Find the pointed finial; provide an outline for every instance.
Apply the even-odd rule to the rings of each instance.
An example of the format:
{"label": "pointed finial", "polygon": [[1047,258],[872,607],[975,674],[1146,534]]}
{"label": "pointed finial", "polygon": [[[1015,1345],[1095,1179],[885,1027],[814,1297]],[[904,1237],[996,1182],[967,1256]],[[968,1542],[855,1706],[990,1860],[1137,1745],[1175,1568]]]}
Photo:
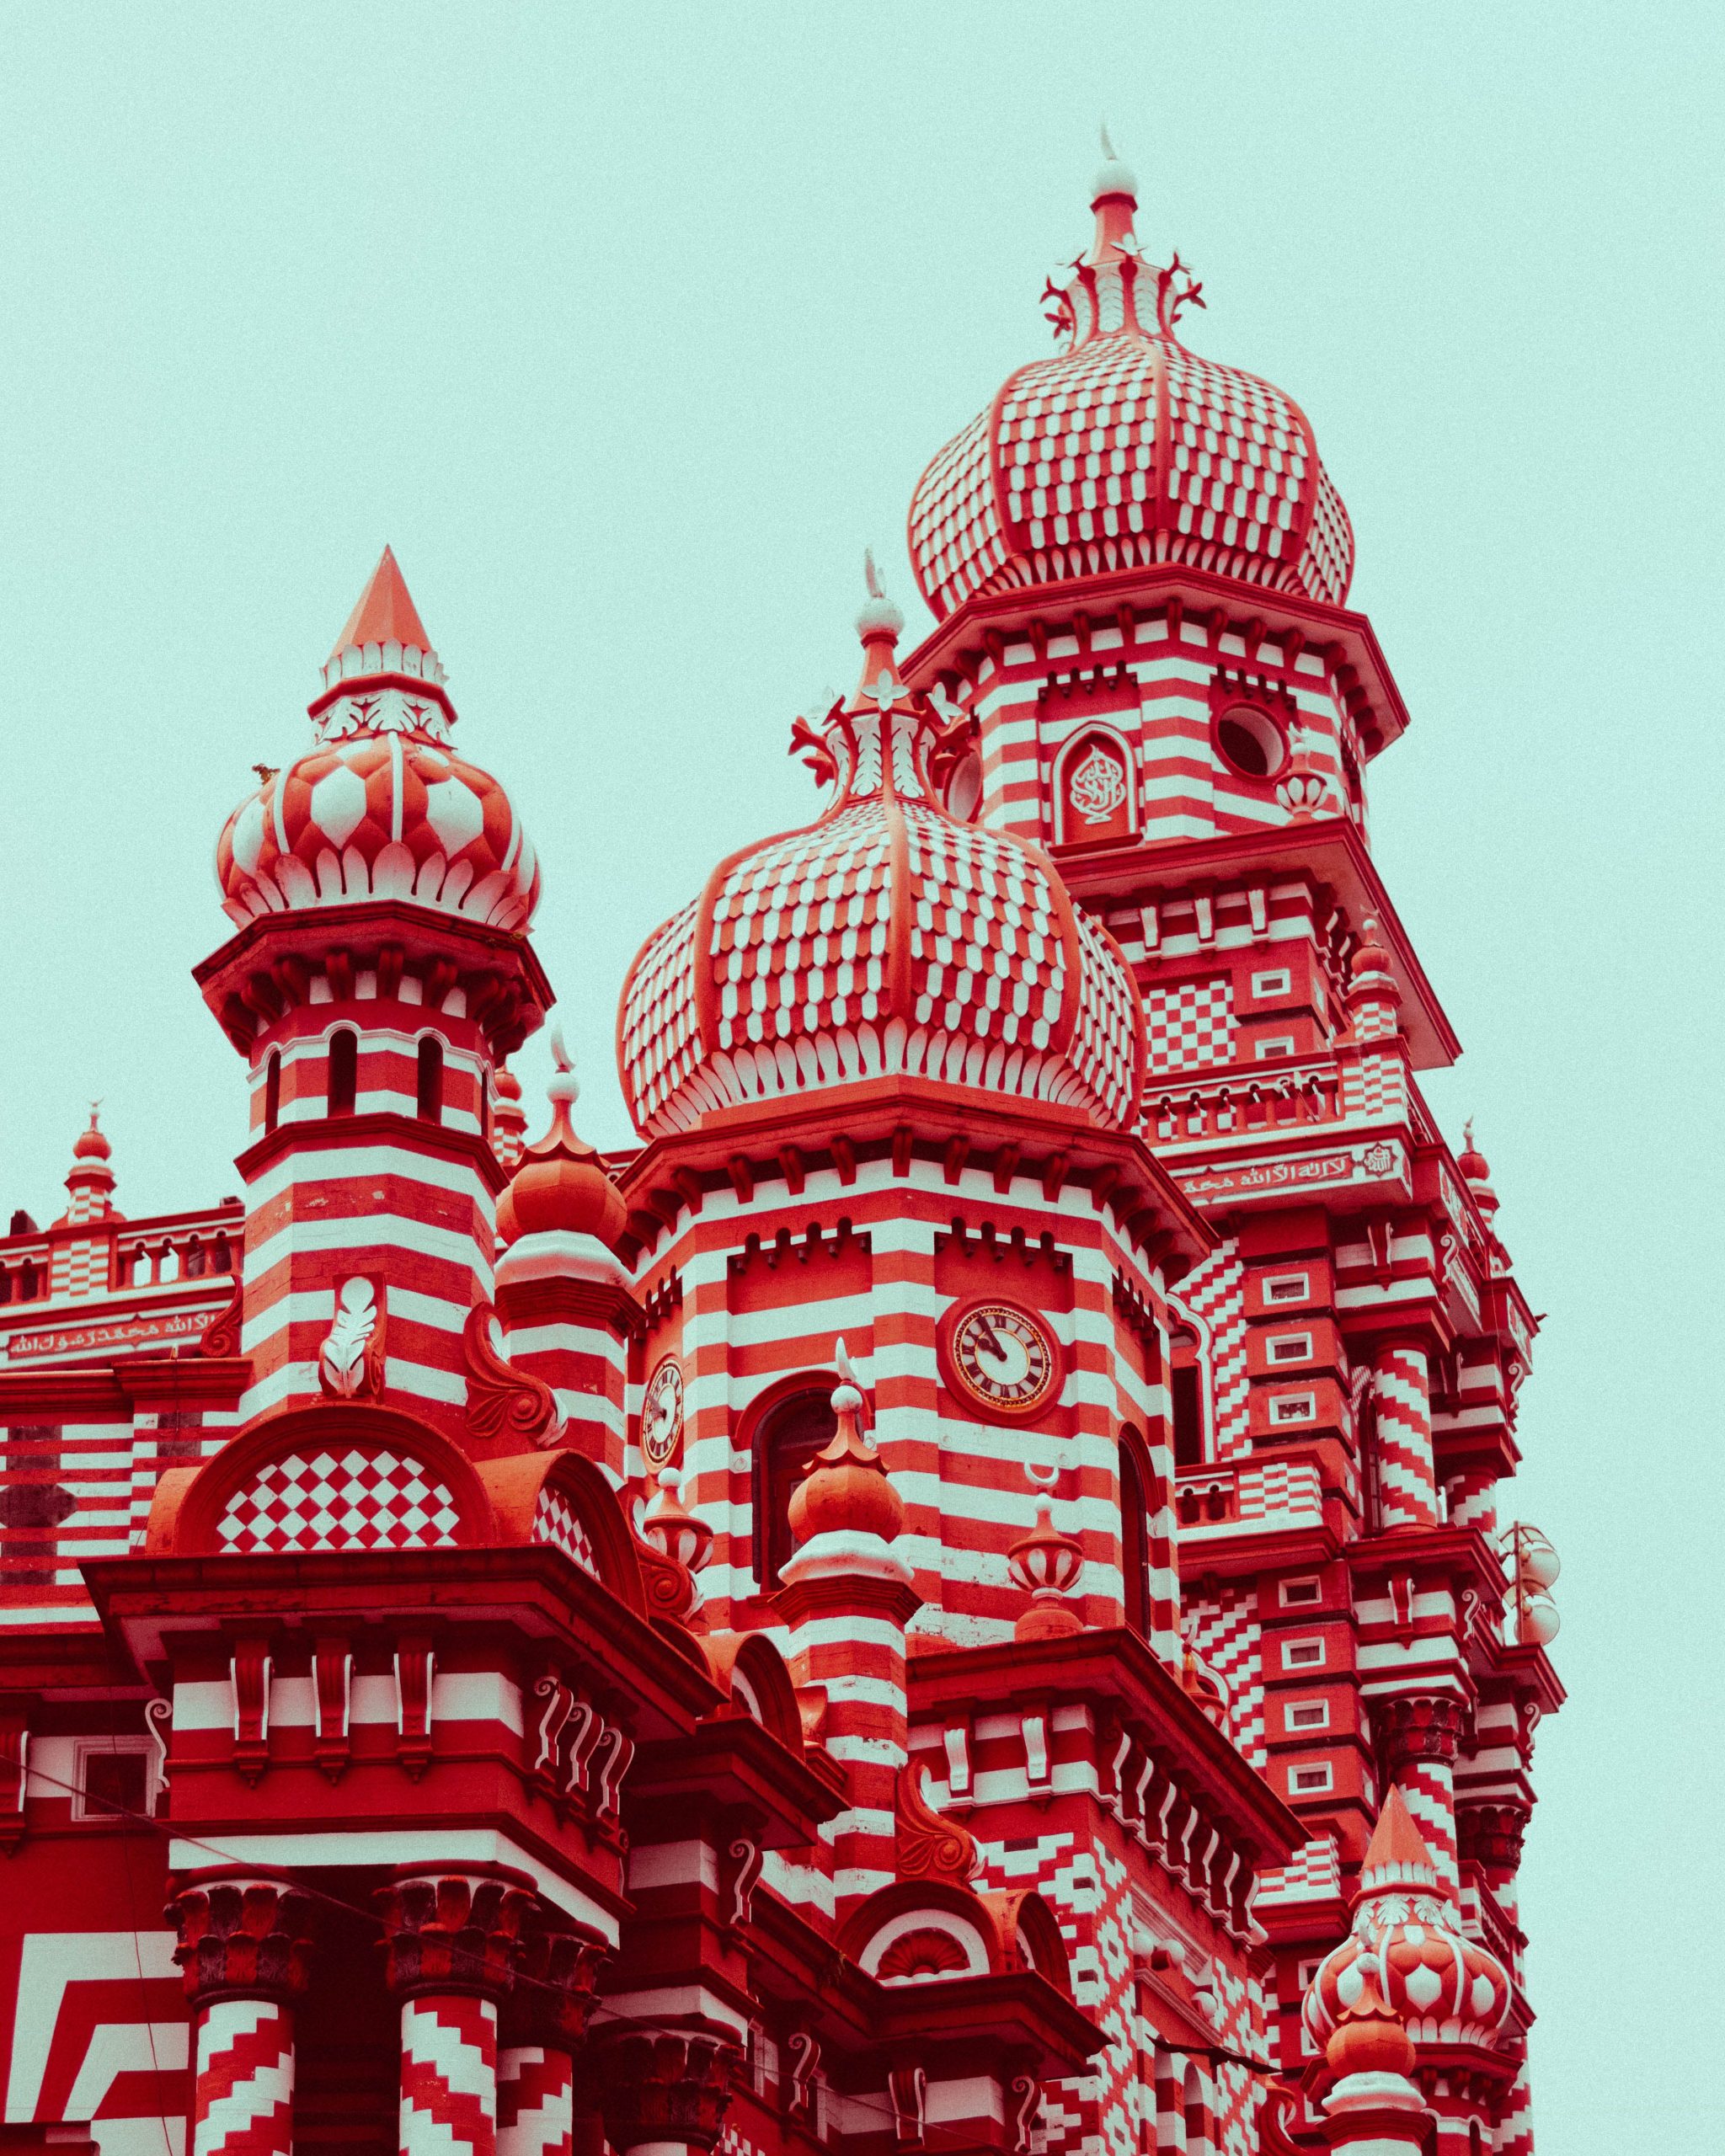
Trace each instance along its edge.
{"label": "pointed finial", "polygon": [[553,1021],[550,1033],[550,1044],[555,1068],[553,1076],[547,1085],[547,1097],[552,1102],[566,1108],[572,1106],[579,1097],[579,1086],[575,1075],[575,1058],[566,1044],[562,1018]]}
{"label": "pointed finial", "polygon": [[1135,205],[1138,192],[1138,183],[1131,168],[1120,159],[1113,145],[1105,120],[1100,125],[1100,138],[1103,157],[1092,185],[1092,206],[1106,197],[1123,196]]}
{"label": "pointed finial", "polygon": [[865,644],[878,638],[895,643],[905,627],[902,613],[884,593],[871,549],[865,549],[865,580],[868,596],[857,618],[857,632]]}
{"label": "pointed finial", "polygon": [[99,1126],[99,1111],[103,1102],[99,1099],[90,1102],[88,1127],[78,1135],[72,1150],[75,1161],[94,1160],[107,1161],[111,1155],[111,1144]]}

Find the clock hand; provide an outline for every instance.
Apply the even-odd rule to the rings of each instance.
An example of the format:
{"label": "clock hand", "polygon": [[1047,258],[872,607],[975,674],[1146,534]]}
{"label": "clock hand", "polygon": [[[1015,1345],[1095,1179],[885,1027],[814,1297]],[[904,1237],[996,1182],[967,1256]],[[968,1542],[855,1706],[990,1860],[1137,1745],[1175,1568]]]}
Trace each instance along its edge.
{"label": "clock hand", "polygon": [[1004,1350],[1000,1338],[985,1314],[978,1313],[972,1321],[975,1333],[985,1341],[987,1351],[995,1360],[1004,1359]]}

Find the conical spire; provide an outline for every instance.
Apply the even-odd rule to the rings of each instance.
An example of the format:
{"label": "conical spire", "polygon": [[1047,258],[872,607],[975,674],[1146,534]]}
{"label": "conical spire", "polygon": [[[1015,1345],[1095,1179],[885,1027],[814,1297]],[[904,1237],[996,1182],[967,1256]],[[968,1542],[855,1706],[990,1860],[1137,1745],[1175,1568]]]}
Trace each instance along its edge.
{"label": "conical spire", "polygon": [[1359,1892],[1361,1897],[1393,1888],[1405,1891],[1410,1887],[1434,1893],[1441,1892],[1436,1864],[1397,1786],[1392,1785],[1380,1812],[1361,1870]]}
{"label": "conical spire", "polygon": [[387,546],[334,644],[323,670],[326,690],[341,681],[377,674],[402,674],[439,686],[446,677],[391,547]]}

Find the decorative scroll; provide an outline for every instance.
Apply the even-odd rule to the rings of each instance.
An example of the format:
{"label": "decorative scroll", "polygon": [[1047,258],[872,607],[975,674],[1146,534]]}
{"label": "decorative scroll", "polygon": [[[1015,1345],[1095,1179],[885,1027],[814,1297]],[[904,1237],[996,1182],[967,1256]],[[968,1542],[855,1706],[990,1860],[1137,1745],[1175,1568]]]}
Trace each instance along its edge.
{"label": "decorative scroll", "polygon": [[463,1331],[463,1350],[468,1374],[466,1415],[468,1429],[481,1440],[529,1442],[542,1449],[555,1445],[562,1436],[564,1422],[552,1388],[538,1378],[517,1368],[507,1359],[497,1311],[490,1302],[481,1302],[469,1312]]}
{"label": "decorative scroll", "polygon": [[242,1322],[243,1312],[243,1283],[237,1275],[232,1296],[205,1327],[199,1338],[197,1352],[201,1357],[232,1358],[241,1353]]}
{"label": "decorative scroll", "polygon": [[979,1858],[975,1841],[964,1827],[934,1812],[921,1790],[926,1769],[920,1761],[911,1761],[900,1769],[896,1786],[896,1851],[898,1876],[901,1879],[932,1879],[961,1883],[970,1879],[978,1869]]}

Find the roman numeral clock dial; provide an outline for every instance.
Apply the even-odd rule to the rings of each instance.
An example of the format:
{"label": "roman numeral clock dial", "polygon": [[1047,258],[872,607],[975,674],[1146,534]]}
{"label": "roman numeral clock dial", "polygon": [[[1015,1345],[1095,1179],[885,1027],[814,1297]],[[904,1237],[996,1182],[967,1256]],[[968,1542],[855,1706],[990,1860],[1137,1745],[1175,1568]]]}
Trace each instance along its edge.
{"label": "roman numeral clock dial", "polygon": [[1033,1420],[1051,1406],[1058,1393],[1061,1369],[1059,1344],[1040,1316],[1015,1304],[986,1299],[953,1309],[942,1324],[939,1342],[943,1372],[949,1387],[963,1402],[995,1420]]}

